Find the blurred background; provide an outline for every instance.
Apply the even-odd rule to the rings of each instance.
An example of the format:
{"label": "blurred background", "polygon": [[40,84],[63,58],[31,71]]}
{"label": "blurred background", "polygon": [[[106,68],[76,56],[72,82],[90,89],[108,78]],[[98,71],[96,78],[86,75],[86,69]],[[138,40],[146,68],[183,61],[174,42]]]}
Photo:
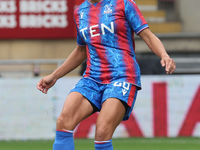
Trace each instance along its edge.
{"label": "blurred background", "polygon": [[[55,123],[67,95],[70,90],[76,83],[80,79],[85,67],[84,63],[64,78],[60,79],[47,95],[43,94],[36,89],[36,85],[42,77],[51,73],[59,66],[63,63],[76,46],[76,32],[73,17],[73,11],[84,0],[0,0],[0,141],[9,140],[53,140],[55,131]],[[141,70],[142,78],[142,89],[138,94],[137,101],[133,112],[129,120],[121,123],[114,134],[114,138],[143,137],[149,138],[162,137],[200,137],[200,27],[200,0],[134,0],[137,4],[149,25],[152,32],[156,34],[163,43],[168,53],[176,62],[177,68],[173,75],[166,75],[160,64],[160,59],[154,54],[150,50],[142,40],[137,36],[135,36],[136,48],[136,53]],[[95,114],[84,121],[76,128],[74,136],[77,138],[94,138],[95,122],[97,114]]]}

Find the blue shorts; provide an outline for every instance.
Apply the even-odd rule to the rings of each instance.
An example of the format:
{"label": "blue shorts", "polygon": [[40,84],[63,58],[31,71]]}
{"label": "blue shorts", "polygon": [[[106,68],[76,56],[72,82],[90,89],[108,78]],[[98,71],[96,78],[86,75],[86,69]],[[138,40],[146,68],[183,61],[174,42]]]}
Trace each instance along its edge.
{"label": "blue shorts", "polygon": [[120,100],[124,103],[124,101],[127,105],[126,113],[123,119],[124,120],[128,120],[129,117],[131,113],[136,100],[136,99],[138,88],[134,85],[127,82],[117,81],[118,82],[113,82],[109,84],[103,84],[96,82],[93,80],[89,78],[82,78],[75,86],[71,91],[72,92],[77,92],[81,93],[84,97],[88,99],[91,104],[97,107],[97,111],[100,111],[103,103],[105,101],[109,98],[116,98]]}

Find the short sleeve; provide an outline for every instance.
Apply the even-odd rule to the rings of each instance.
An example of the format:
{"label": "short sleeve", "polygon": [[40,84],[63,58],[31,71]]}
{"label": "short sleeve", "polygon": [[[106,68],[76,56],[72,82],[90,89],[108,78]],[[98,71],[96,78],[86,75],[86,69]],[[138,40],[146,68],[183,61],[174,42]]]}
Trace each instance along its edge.
{"label": "short sleeve", "polygon": [[77,44],[81,46],[85,46],[86,44],[82,39],[79,32],[78,31],[77,29]]}
{"label": "short sleeve", "polygon": [[77,27],[76,21],[75,17],[77,12],[77,8],[74,12],[74,21],[76,26],[77,34],[77,44],[80,46],[85,46],[86,44],[81,37]]}
{"label": "short sleeve", "polygon": [[137,33],[137,36],[140,32],[147,28],[149,28],[149,27],[142,14],[135,2],[134,0],[124,0],[125,4],[125,16],[129,23],[133,29],[136,35]]}

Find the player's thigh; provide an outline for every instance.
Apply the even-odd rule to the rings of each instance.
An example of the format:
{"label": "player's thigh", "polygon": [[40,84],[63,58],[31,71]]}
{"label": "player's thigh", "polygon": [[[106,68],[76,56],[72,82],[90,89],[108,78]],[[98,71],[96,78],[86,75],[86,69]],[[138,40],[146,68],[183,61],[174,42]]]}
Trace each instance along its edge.
{"label": "player's thigh", "polygon": [[81,121],[89,116],[93,113],[93,108],[89,101],[81,94],[77,92],[71,92],[68,96],[63,106],[63,108],[59,117],[58,116],[57,125],[57,129],[63,130],[74,130],[74,129],[78,124]]}
{"label": "player's thigh", "polygon": [[101,110],[97,119],[96,125],[96,129],[95,140],[100,141],[105,140],[109,140],[111,139],[114,132],[116,128],[120,123],[124,117],[126,111],[124,106],[120,100],[116,98],[108,98],[102,105],[102,106]]}

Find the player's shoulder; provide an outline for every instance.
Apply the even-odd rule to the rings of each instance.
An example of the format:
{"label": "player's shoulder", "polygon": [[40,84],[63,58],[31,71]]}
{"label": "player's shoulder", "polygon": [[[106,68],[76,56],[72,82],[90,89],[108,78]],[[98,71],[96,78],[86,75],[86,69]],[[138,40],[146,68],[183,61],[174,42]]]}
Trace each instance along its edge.
{"label": "player's shoulder", "polygon": [[78,6],[76,8],[74,11],[74,13],[77,13],[80,9],[84,9],[88,7],[88,3],[87,0],[86,0],[83,2]]}
{"label": "player's shoulder", "polygon": [[[137,5],[135,1],[136,0],[117,0],[117,2],[121,4],[126,7],[126,6],[133,5]],[[115,1],[116,0],[114,0],[114,1]]]}
{"label": "player's shoulder", "polygon": [[124,3],[128,4],[126,3],[130,4],[130,3],[134,5],[137,5],[135,1],[136,0],[123,0],[124,2]]}
{"label": "player's shoulder", "polygon": [[122,1],[127,1],[131,2],[136,3],[135,0],[124,0]]}

